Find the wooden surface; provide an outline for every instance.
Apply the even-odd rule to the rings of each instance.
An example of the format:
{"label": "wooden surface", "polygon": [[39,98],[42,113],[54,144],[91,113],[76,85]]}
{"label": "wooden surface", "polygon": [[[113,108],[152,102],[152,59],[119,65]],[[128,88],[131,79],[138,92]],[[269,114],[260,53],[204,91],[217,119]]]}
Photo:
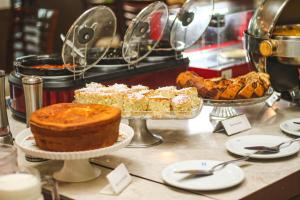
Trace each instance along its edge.
{"label": "wooden surface", "polygon": [[[122,162],[127,166],[135,181],[120,195],[106,198],[117,199],[193,199],[204,199],[206,198],[227,200],[232,199],[288,199],[295,196],[300,193],[300,156],[297,154],[287,158],[272,160],[250,160],[246,162],[241,162],[240,165],[244,171],[246,178],[244,182],[237,186],[226,190],[211,192],[186,192],[169,187],[164,184],[160,175],[162,169],[168,165],[179,161],[200,159],[207,160],[219,160],[223,161],[232,159],[236,157],[227,152],[224,144],[229,138],[243,135],[260,134],[266,134],[290,137],[281,132],[279,128],[279,124],[288,119],[299,117],[300,109],[299,107],[292,106],[287,102],[282,101],[272,108],[268,108],[261,104],[240,109],[240,111],[246,113],[254,127],[250,130],[234,136],[229,137],[221,133],[211,133],[215,124],[209,121],[209,113],[213,108],[205,106],[200,115],[194,119],[190,120],[167,120],[160,121],[156,120],[148,122],[148,126],[152,132],[161,135],[164,139],[164,143],[158,146],[142,149],[138,149],[126,148],[112,154],[92,160],[98,165],[103,166],[105,173],[114,168]],[[104,177],[103,175],[95,181],[85,183],[75,184],[60,184],[60,193],[70,198],[79,199],[96,199],[101,196],[97,192],[103,185]],[[12,129],[14,134],[23,129],[24,125],[16,122],[10,118]]]}

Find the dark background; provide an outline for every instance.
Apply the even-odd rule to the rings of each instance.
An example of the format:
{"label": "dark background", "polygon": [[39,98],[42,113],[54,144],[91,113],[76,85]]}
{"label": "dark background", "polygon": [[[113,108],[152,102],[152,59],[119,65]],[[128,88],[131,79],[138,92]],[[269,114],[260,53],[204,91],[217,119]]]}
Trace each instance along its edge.
{"label": "dark background", "polygon": [[[20,30],[20,26],[24,26],[20,22],[29,16],[28,12],[36,11],[42,8],[46,9],[55,10],[57,13],[57,18],[55,26],[55,31],[54,38],[52,38],[53,43],[51,48],[41,50],[37,53],[39,54],[60,53],[62,46],[62,42],[59,36],[61,33],[66,34],[69,28],[76,19],[78,17],[86,10],[97,5],[105,5],[110,7],[115,13],[118,20],[118,34],[122,37],[126,29],[126,24],[124,20],[122,7],[125,0],[106,0],[113,3],[103,3],[103,0],[11,0],[11,8],[9,9],[0,10],[0,25],[1,29],[0,34],[0,69],[4,69],[7,73],[12,70],[13,62],[17,56],[14,55],[14,46],[16,42],[15,36],[16,30]],[[154,1],[136,1],[135,5],[139,8],[144,5],[149,4]],[[31,51],[24,51],[22,55],[31,55]],[[44,42],[45,38],[40,40]],[[19,13],[21,9],[22,14]]]}

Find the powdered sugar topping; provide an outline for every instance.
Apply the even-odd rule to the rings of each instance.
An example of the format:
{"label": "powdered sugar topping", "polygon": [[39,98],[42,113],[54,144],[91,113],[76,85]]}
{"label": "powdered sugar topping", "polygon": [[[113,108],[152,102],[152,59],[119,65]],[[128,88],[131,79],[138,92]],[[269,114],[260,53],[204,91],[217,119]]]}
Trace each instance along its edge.
{"label": "powdered sugar topping", "polygon": [[173,98],[172,97],[172,102],[176,104],[181,104],[186,102],[189,101],[190,98],[186,95],[179,95],[177,96]]}

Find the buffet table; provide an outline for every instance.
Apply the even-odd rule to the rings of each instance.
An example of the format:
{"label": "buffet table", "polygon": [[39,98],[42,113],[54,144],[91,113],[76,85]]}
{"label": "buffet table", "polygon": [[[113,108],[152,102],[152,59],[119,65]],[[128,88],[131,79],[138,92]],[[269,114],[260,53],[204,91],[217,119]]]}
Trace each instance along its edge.
{"label": "buffet table", "polygon": [[[237,157],[227,152],[225,148],[225,143],[230,137],[223,133],[212,133],[215,123],[209,121],[209,114],[213,107],[204,107],[200,114],[196,118],[189,120],[148,120],[148,126],[152,132],[161,135],[164,139],[164,143],[155,147],[138,149],[132,148],[128,148],[122,149],[110,155],[92,160],[92,163],[101,168],[102,172],[101,176],[95,180],[83,183],[59,183],[59,193],[66,199],[83,199],[87,200],[102,199],[162,199],[166,200],[170,199],[222,199],[226,200],[233,199],[288,199],[300,195],[300,158],[299,153],[283,159],[261,160],[252,159],[237,164],[245,171],[245,180],[238,186],[225,190],[210,192],[186,191],[167,186],[163,181],[161,177],[161,171],[168,165],[177,162],[188,160],[217,160],[224,161],[236,158]],[[246,114],[250,121],[253,128],[237,135],[266,134],[290,137],[281,132],[279,124],[286,120],[299,117],[300,107],[296,107],[285,101],[279,101],[271,108],[266,107],[263,103],[258,105],[245,107],[238,110]],[[120,195],[109,195],[101,194],[100,190],[104,188],[108,182],[104,176],[121,163],[124,163],[133,177],[133,181]],[[47,161],[37,166],[42,173],[50,173],[61,166],[61,162],[55,161]],[[11,132],[15,135],[26,127],[24,124],[10,117]],[[21,165],[37,165],[25,162],[23,154],[19,152],[19,157]]]}

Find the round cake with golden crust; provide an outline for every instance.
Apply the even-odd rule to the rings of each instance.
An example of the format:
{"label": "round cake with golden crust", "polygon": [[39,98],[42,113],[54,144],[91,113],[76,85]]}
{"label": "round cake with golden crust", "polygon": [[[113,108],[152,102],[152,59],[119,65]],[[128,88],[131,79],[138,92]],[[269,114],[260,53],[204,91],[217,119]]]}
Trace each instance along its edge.
{"label": "round cake with golden crust", "polygon": [[117,141],[119,133],[119,128],[121,117],[121,111],[117,108],[97,104],[85,104],[61,103],[45,107],[32,113],[30,120],[30,127],[38,147],[44,150],[60,152],[82,151],[96,149],[111,146]]}

